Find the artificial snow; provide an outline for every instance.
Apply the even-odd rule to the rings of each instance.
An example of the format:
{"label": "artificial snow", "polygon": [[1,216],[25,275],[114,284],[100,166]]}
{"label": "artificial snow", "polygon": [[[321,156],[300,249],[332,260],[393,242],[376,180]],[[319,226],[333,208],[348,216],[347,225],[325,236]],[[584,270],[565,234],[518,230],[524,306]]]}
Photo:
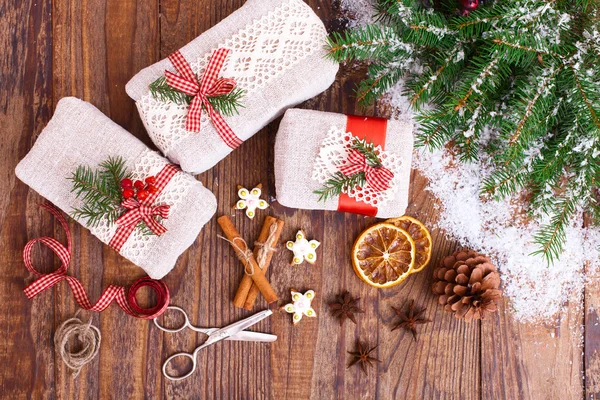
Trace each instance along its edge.
{"label": "artificial snow", "polygon": [[[487,158],[471,163],[461,163],[446,149],[431,152],[424,149],[417,149],[414,158],[414,165],[429,181],[427,188],[439,201],[439,219],[436,225],[450,238],[456,240],[462,245],[490,255],[495,261],[501,273],[503,290],[509,301],[511,314],[517,321],[533,323],[554,323],[569,301],[578,306],[582,306],[585,285],[596,281],[600,271],[600,232],[596,229],[583,229],[583,217],[581,212],[566,231],[567,239],[564,252],[559,260],[550,265],[542,256],[530,255],[540,249],[533,241],[533,236],[541,227],[540,221],[532,220],[526,217],[524,211],[527,205],[517,196],[500,201],[482,198],[479,193],[484,179],[492,171]],[[384,101],[393,109],[393,118],[411,119],[410,107],[401,83],[388,93]],[[341,0],[345,8],[350,11],[349,15],[359,17],[354,26],[369,22],[373,12],[370,0]]]}

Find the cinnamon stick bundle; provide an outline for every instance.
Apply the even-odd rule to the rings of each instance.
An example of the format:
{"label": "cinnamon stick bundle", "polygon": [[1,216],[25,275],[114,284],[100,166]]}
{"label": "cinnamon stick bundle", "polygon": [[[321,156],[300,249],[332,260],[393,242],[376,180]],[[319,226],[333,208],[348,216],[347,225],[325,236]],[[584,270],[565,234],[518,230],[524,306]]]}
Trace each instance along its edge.
{"label": "cinnamon stick bundle", "polygon": [[[271,261],[274,252],[284,226],[284,221],[268,216],[267,215],[258,239],[255,245],[253,254],[260,268],[266,273]],[[254,304],[259,292],[258,288],[253,282],[251,278],[245,275],[240,283],[233,303],[238,307],[242,307],[249,310],[253,308]]]}
{"label": "cinnamon stick bundle", "polygon": [[245,269],[246,275],[250,277],[268,303],[276,302],[278,298],[265,276],[263,271],[258,265],[252,253],[248,248],[247,244],[241,237],[239,233],[228,216],[221,216],[217,221],[231,245],[234,249],[238,257],[243,264]]}

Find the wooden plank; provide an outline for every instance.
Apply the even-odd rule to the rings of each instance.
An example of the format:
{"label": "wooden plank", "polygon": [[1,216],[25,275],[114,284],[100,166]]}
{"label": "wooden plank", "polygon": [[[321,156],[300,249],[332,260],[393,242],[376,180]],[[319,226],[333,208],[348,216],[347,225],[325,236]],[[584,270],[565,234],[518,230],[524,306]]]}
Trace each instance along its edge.
{"label": "wooden plank", "polygon": [[[142,0],[92,0],[84,2],[60,0],[53,2],[54,76],[54,102],[65,96],[76,96],[90,102],[127,129],[133,128],[135,134],[147,143],[151,142],[143,131],[132,100],[128,98],[124,90],[125,83],[142,67],[156,61],[158,56],[158,2]],[[99,357],[86,367],[78,381],[72,379],[67,368],[60,362],[56,365],[57,393],[60,397],[79,398],[139,398],[162,393],[162,380],[156,378],[159,374],[154,365],[160,364],[160,355],[153,351],[153,346],[160,346],[158,334],[150,328],[150,321],[136,320],[126,315],[117,306],[112,306],[103,313],[92,315],[92,321],[102,331],[102,344]],[[109,284],[129,285],[144,272],[95,239],[87,230],[72,222],[74,257],[68,272],[80,279],[93,302]],[[54,289],[57,297],[55,327],[74,313],[77,308],[66,284]],[[89,318],[91,313],[82,313],[83,318]],[[142,294],[140,301],[148,299]]]}
{"label": "wooden plank", "polygon": [[584,332],[584,389],[585,399],[595,400],[600,398],[600,318],[599,314],[600,304],[600,288],[594,284],[588,284],[585,290],[584,307],[583,311],[585,316],[584,325],[585,329]]}
{"label": "wooden plank", "polygon": [[519,323],[513,320],[509,313],[510,305],[506,300],[497,317],[481,323],[482,350],[482,388],[483,398],[506,399],[583,399],[582,353],[581,342],[582,328],[581,323],[583,316],[579,306],[570,305],[560,317],[556,326],[536,327]]}
{"label": "wooden plank", "polygon": [[[14,170],[49,118],[52,105],[52,71],[51,2],[45,0],[17,2],[0,2],[0,107],[0,124],[2,128],[0,174],[4,187],[0,194],[0,252],[2,260],[0,267],[0,324],[2,331],[0,338],[0,393],[6,398],[51,398],[55,390],[54,373],[54,355],[52,351],[53,303],[55,298],[51,295],[33,302],[29,301],[22,292],[25,285],[23,278],[27,275],[21,254],[28,237],[27,232],[36,234],[52,232],[52,222],[40,213],[34,203],[41,199],[16,178]],[[43,271],[52,270],[51,252],[37,250],[34,254],[34,264]]]}

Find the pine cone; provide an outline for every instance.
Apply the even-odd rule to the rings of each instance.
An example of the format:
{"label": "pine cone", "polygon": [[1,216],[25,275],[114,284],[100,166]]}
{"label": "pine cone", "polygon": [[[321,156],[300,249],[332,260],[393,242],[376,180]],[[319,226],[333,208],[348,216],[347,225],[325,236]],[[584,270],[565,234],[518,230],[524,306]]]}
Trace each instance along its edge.
{"label": "pine cone", "polygon": [[487,313],[496,312],[498,302],[502,296],[502,292],[499,288],[500,282],[500,276],[496,268],[488,257],[471,250],[460,250],[445,258],[440,262],[440,266],[434,270],[433,292],[439,296],[439,301],[446,311],[454,312],[457,319],[463,318],[467,323],[474,319],[485,319]]}

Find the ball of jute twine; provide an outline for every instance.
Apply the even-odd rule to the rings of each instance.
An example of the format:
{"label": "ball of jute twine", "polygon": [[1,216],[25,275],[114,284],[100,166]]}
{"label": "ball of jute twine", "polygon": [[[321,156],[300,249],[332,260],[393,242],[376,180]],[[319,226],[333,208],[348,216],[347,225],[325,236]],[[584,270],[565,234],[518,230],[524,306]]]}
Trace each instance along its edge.
{"label": "ball of jute twine", "polygon": [[[60,325],[55,334],[54,340],[56,348],[65,364],[73,371],[73,377],[77,377],[83,366],[91,361],[99,352],[101,340],[101,334],[98,328],[91,325],[92,318],[86,323],[82,322],[77,316],[80,312],[78,311],[75,316],[67,320]],[[80,349],[76,351],[71,351],[70,348],[75,342],[80,342]]]}

